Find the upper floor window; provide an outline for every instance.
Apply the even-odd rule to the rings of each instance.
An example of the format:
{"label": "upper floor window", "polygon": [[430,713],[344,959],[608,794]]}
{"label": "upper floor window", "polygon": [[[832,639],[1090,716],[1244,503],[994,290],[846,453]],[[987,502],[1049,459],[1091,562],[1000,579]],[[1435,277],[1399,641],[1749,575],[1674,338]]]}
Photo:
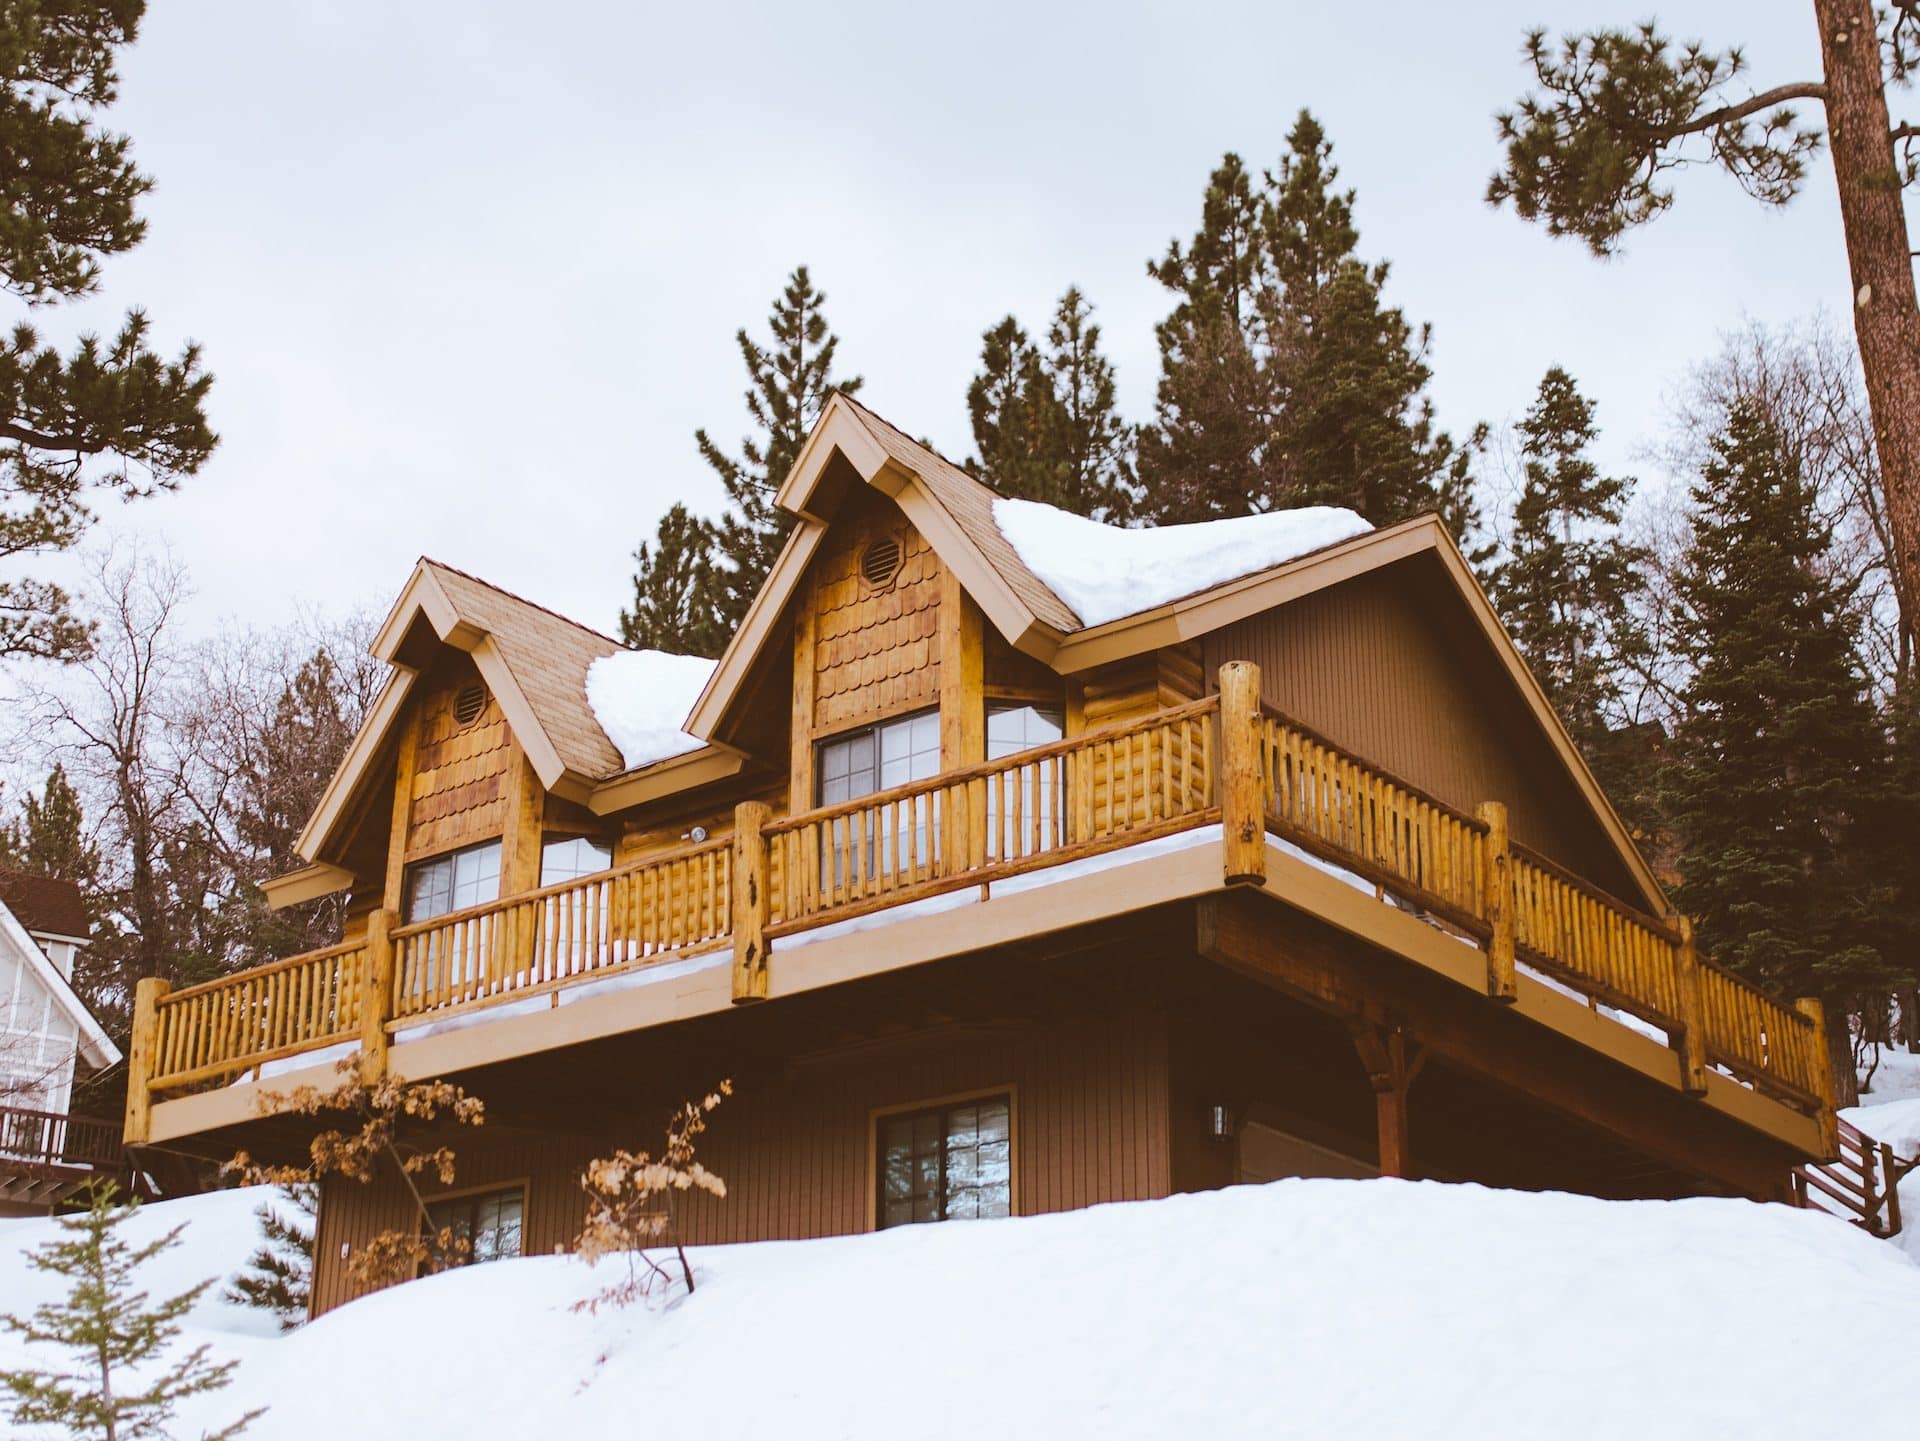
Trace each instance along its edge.
{"label": "upper floor window", "polygon": [[939,711],[931,710],[836,735],[819,743],[817,754],[817,803],[831,805],[936,775],[940,765]]}
{"label": "upper floor window", "polygon": [[612,864],[612,847],[587,837],[572,837],[565,839],[547,841],[543,848],[540,884],[542,888],[607,870]]}
{"label": "upper floor window", "polygon": [[1060,707],[1017,703],[990,704],[987,713],[986,736],[986,760],[996,760],[1023,750],[1058,741],[1064,738],[1064,712]]}
{"label": "upper floor window", "polygon": [[[987,843],[990,858],[1012,860],[1057,847],[1066,841],[1065,774],[1064,759],[1055,755],[1001,774],[988,785]],[[1060,707],[1015,703],[989,705],[986,726],[986,760],[999,760],[1064,738],[1064,712]]]}
{"label": "upper floor window", "polygon": [[501,842],[494,840],[408,865],[405,886],[405,922],[420,922],[498,898],[501,869]]}
{"label": "upper floor window", "polygon": [[912,1223],[1011,1215],[1011,1097],[1004,1094],[880,1117],[877,1130],[877,1224],[881,1229]]}
{"label": "upper floor window", "polygon": [[447,1263],[453,1265],[475,1264],[521,1256],[525,1192],[523,1187],[517,1186],[492,1191],[478,1192],[428,1203],[426,1225],[435,1235],[443,1230],[450,1232],[456,1248]]}

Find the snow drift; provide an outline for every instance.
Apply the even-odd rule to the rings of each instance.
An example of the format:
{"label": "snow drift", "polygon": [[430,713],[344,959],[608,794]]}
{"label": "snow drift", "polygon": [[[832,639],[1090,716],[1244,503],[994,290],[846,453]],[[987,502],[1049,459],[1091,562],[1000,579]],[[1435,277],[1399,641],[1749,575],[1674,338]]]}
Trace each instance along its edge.
{"label": "snow drift", "polygon": [[681,729],[715,669],[716,661],[654,650],[620,651],[592,662],[585,683],[586,698],[598,724],[620,753],[627,768],[633,770],[697,750],[705,743]]}
{"label": "snow drift", "polygon": [[1111,526],[1037,502],[1002,498],[993,503],[994,522],[1022,560],[1089,628],[1288,561],[1373,529],[1356,511],[1334,507],[1307,507],[1201,523],[1130,529]]}
{"label": "snow drift", "polygon": [[[472,1268],[367,1298],[280,1340],[261,1317],[209,1299],[194,1316],[192,1337],[242,1361],[235,1388],[185,1418],[206,1424],[258,1403],[272,1407],[249,1434],[263,1441],[457,1436],[469,1441],[622,1434],[668,1425],[710,1438],[977,1437],[1514,1437],[1805,1437],[1829,1434],[1838,1395],[1852,1414],[1896,1416],[1910,1406],[1914,1337],[1920,1334],[1920,1270],[1893,1248],[1824,1215],[1726,1200],[1624,1203],[1429,1183],[1289,1181],[1033,1219],[906,1228],[881,1235],[697,1250],[698,1292],[589,1316],[569,1308],[612,1278],[565,1258],[543,1257]],[[188,1242],[150,1282],[156,1292],[238,1265],[254,1241],[250,1196],[232,1193],[148,1208],[142,1228],[186,1220]],[[49,1288],[18,1256],[50,1223],[0,1223],[0,1305],[17,1310]],[[0,1366],[22,1358],[18,1341],[0,1335]]]}

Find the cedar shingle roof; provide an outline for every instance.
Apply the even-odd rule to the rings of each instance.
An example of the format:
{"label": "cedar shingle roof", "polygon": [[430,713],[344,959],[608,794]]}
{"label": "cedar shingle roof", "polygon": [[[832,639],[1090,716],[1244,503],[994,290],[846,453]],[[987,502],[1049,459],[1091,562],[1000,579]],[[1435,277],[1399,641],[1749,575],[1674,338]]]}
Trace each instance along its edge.
{"label": "cedar shingle roof", "polygon": [[29,933],[85,938],[91,934],[80,888],[76,882],[0,868],[0,899]]}
{"label": "cedar shingle roof", "polygon": [[998,493],[922,443],[915,441],[859,402],[841,393],[841,397],[891,458],[918,476],[934,499],[951,515],[984,559],[1003,578],[1037,619],[1066,633],[1082,629],[1080,618],[1022,561],[995,521],[992,508]]}
{"label": "cedar shingle roof", "polygon": [[587,670],[594,661],[623,649],[618,642],[541,606],[437,561],[422,559],[462,617],[489,634],[545,734],[568,770],[599,780],[625,771],[625,763],[594,717],[585,694]]}

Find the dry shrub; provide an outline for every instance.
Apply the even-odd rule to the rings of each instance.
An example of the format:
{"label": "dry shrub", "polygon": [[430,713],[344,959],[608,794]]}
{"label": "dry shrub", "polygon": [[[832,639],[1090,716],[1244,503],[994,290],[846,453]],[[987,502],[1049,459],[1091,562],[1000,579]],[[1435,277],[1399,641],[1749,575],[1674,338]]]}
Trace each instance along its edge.
{"label": "dry shrub", "polygon": [[446,1081],[412,1082],[395,1075],[368,1081],[361,1076],[357,1057],[346,1057],[335,1066],[343,1080],[330,1090],[308,1085],[262,1096],[257,1107],[265,1115],[344,1116],[351,1124],[322,1131],[309,1143],[309,1161],[305,1166],[259,1165],[243,1150],[226,1163],[222,1172],[239,1175],[246,1184],[311,1185],[330,1175],[369,1185],[389,1165],[405,1185],[420,1219],[413,1230],[386,1229],[365,1243],[347,1264],[348,1279],[359,1288],[385,1286],[462,1262],[471,1244],[447,1227],[435,1228],[415,1178],[426,1172],[448,1187],[455,1180],[455,1152],[443,1142],[428,1144],[414,1133],[444,1122],[477,1127],[484,1123],[484,1103]]}
{"label": "dry shrub", "polygon": [[648,1252],[650,1247],[672,1247],[688,1294],[696,1287],[676,1221],[674,1203],[677,1194],[698,1190],[722,1198],[727,1193],[724,1181],[699,1163],[694,1142],[706,1130],[707,1118],[733,1090],[731,1080],[722,1080],[716,1090],[697,1101],[684,1102],[669,1119],[662,1153],[618,1151],[589,1163],[581,1182],[591,1204],[574,1248],[578,1257],[590,1263],[610,1255],[623,1255],[627,1262],[627,1280],[577,1304],[576,1309],[594,1310],[604,1302],[622,1306],[649,1294],[656,1283],[672,1284],[669,1272]]}

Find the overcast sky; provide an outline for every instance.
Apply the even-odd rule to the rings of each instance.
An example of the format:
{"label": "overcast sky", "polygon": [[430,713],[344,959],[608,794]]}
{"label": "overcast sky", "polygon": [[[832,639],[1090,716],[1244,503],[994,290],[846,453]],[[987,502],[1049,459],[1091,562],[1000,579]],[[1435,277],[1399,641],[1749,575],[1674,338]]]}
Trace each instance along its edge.
{"label": "overcast sky", "polygon": [[[88,321],[108,330],[126,304],[145,304],[167,346],[195,337],[217,377],[210,407],[222,446],[178,495],[105,512],[111,528],[165,539],[192,572],[197,626],[231,615],[270,624],[304,605],[386,607],[420,553],[463,567],[604,629],[614,626],[637,544],[673,499],[717,510],[720,492],[691,440],[702,424],[731,444],[744,426],[735,328],[756,329],[792,266],[809,263],[869,404],[958,457],[970,448],[964,401],[983,328],[1010,310],[1034,328],[1069,282],[1094,300],[1129,418],[1150,419],[1157,360],[1151,329],[1168,305],[1143,263],[1195,228],[1206,175],[1226,149],[1270,165],[1301,106],[1321,116],[1357,201],[1362,255],[1392,260],[1389,299],[1433,327],[1433,396],[1453,431],[1518,414],[1548,364],[1565,364],[1599,403],[1609,458],[1622,463],[1657,427],[1666,390],[1743,315],[1776,322],[1847,307],[1837,210],[1824,161],[1793,208],[1765,211],[1708,170],[1680,176],[1677,207],[1607,264],[1481,201],[1498,155],[1490,115],[1521,92],[1523,29],[1642,19],[1642,3],[1103,4],[837,5],[370,3],[318,5],[158,0],[124,68],[123,100],[111,116],[157,181],[146,244],[111,264]],[[1662,5],[1670,31],[1746,47],[1757,87],[1816,77],[1817,43],[1808,0]]]}

